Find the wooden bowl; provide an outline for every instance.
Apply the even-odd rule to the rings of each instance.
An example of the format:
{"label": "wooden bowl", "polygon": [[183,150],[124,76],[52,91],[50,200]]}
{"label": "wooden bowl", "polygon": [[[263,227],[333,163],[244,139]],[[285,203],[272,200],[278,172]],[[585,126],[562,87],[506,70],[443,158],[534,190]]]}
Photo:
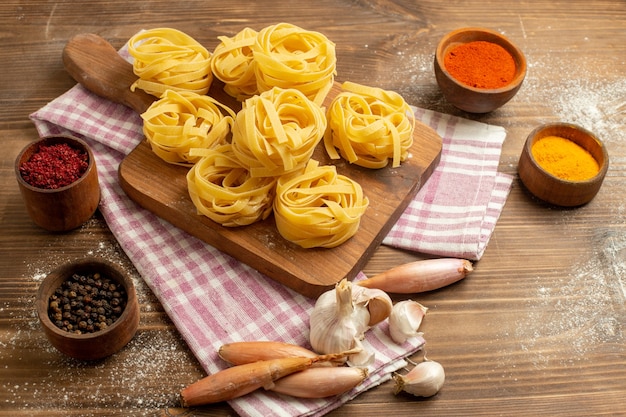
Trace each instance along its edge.
{"label": "wooden bowl", "polygon": [[[446,34],[440,41],[437,47],[434,62],[434,69],[437,82],[446,100],[459,109],[472,113],[486,113],[497,109],[513,98],[521,86],[526,74],[526,59],[521,50],[505,37],[494,31],[482,28],[462,28]],[[462,44],[474,41],[485,41],[499,45],[509,52],[515,61],[516,71],[512,81],[504,87],[495,89],[476,88],[457,80],[449,73],[444,64],[444,58],[450,50]]]}
{"label": "wooden bowl", "polygon": [[[68,135],[59,135],[42,138],[26,146],[18,155],[15,162],[15,171],[18,184],[28,213],[35,224],[47,230],[58,232],[71,230],[81,225],[89,219],[97,209],[100,199],[100,191],[95,158],[90,148],[83,140]],[[55,189],[46,189],[37,187],[30,184],[23,178],[20,172],[20,166],[25,162],[44,145],[48,146],[65,142],[72,147],[86,152],[88,156],[88,167],[85,173],[78,179],[69,185]]]}
{"label": "wooden bowl", "polygon": [[[36,301],[36,310],[41,324],[48,339],[57,350],[71,357],[81,360],[95,360],[104,358],[117,352],[125,346],[134,336],[138,328],[140,315],[136,292],[131,277],[116,265],[106,260],[95,258],[87,258],[66,264],[52,271],[43,281],[38,290]],[[86,276],[97,272],[114,281],[125,289],[126,295],[126,305],[121,314],[112,324],[105,328],[91,333],[76,334],[60,328],[52,321],[49,315],[50,297],[60,285],[75,274]]]}
{"label": "wooden bowl", "polygon": [[[520,179],[526,188],[536,197],[546,202],[557,206],[574,207],[586,204],[594,198],[601,186],[609,166],[609,158],[607,150],[601,141],[595,135],[581,127],[565,123],[542,125],[530,133],[521,154],[518,165],[518,172]],[[556,136],[568,139],[585,149],[595,158],[600,167],[599,172],[593,177],[587,180],[575,181],[563,179],[552,174],[543,169],[532,155],[532,147],[538,140],[548,136]]]}

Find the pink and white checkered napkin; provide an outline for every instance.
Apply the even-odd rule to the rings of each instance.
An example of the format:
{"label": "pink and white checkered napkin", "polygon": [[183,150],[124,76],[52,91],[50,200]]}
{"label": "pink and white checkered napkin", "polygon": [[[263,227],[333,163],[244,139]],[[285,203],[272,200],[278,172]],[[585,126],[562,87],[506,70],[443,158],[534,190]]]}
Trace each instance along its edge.
{"label": "pink and white checkered napkin", "polygon": [[497,172],[501,150],[506,134],[503,128],[472,121],[436,112],[414,108],[417,119],[436,130],[443,140],[441,161],[430,178],[423,186],[385,238],[382,244],[428,254],[478,260],[482,257],[510,191],[513,177]]}
{"label": "pink and white checkered napkin", "polygon": [[[128,108],[101,98],[77,85],[30,116],[40,135],[67,133],[84,138],[92,147],[97,163],[102,195],[100,209],[112,232],[143,278],[161,302],[175,325],[207,373],[211,374],[227,366],[217,355],[218,346],[232,341],[251,340],[279,340],[308,347],[308,319],[315,301],[300,295],[175,227],[140,207],[127,197],[118,184],[117,170],[120,163],[143,139],[140,116]],[[444,139],[444,150],[440,165],[386,239],[385,244],[431,253],[479,259],[482,254],[508,194],[512,179],[497,173],[500,150],[505,134],[503,129],[423,110],[416,109],[417,118],[436,129]],[[328,399],[296,399],[261,390],[229,402],[241,416],[321,416],[363,392],[388,380],[393,372],[407,365],[405,359],[424,345],[423,338],[414,338],[399,346],[389,338],[386,322],[368,332],[363,345],[375,352],[376,360],[365,383],[345,395]]]}

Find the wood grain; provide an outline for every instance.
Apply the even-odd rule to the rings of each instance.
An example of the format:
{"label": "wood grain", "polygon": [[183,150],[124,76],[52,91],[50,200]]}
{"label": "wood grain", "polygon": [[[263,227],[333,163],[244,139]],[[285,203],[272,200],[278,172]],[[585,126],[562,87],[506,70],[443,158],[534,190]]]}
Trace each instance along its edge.
{"label": "wood grain", "polygon": [[[234,416],[226,403],[189,410],[180,410],[177,394],[181,388],[205,375],[164,310],[128,260],[99,213],[82,227],[69,233],[50,233],[34,225],[25,211],[12,167],[19,150],[39,136],[27,116],[76,84],[64,69],[61,55],[68,40],[78,33],[97,33],[118,49],[139,29],[167,26],[183,29],[211,48],[220,34],[233,35],[246,24],[257,29],[282,20],[323,32],[338,45],[338,79],[373,84],[400,92],[412,105],[505,127],[507,134],[499,164],[500,172],[514,176],[513,187],[484,256],[467,279],[443,290],[412,297],[430,308],[421,328],[425,333],[428,357],[444,364],[447,380],[439,395],[425,400],[406,395],[392,395],[392,382],[382,384],[329,413],[329,417],[368,416],[511,416],[572,417],[623,416],[626,408],[626,309],[625,305],[626,231],[624,196],[626,192],[626,81],[626,3],[620,0],[540,0],[529,2],[474,0],[459,2],[386,0],[364,1],[335,0],[276,2],[211,2],[191,0],[174,9],[171,2],[156,0],[144,2],[61,2],[9,0],[0,4],[3,70],[0,80],[0,136],[4,148],[0,160],[0,416]],[[130,345],[109,359],[90,366],[66,359],[49,346],[34,314],[34,297],[43,275],[61,263],[92,254],[115,260],[133,274],[141,311],[140,328]],[[494,112],[478,116],[458,111],[441,96],[432,70],[433,56],[438,40],[450,30],[475,24],[502,32],[520,47],[528,59],[528,74],[520,91],[509,103]],[[517,179],[517,165],[526,136],[539,124],[561,121],[581,123],[605,141],[611,163],[601,190],[589,204],[577,209],[554,209],[533,198]],[[380,246],[363,269],[368,275],[426,256]]]}

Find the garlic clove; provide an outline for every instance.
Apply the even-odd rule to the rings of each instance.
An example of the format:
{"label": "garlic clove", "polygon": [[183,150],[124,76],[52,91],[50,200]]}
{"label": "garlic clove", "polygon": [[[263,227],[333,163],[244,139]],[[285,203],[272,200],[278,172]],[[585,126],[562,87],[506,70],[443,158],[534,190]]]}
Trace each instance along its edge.
{"label": "garlic clove", "polygon": [[403,391],[419,397],[429,397],[437,394],[442,387],[445,381],[445,372],[443,366],[435,361],[427,360],[416,365],[411,371],[404,375],[394,374],[393,378],[396,384],[393,394],[397,394]]}
{"label": "garlic clove", "polygon": [[391,337],[396,343],[401,344],[405,342],[409,338],[421,335],[418,331],[422,321],[428,310],[428,308],[413,300],[406,300],[397,303],[394,305],[389,318],[389,329]]}
{"label": "garlic clove", "polygon": [[392,310],[393,303],[389,295],[382,290],[374,288],[368,288],[358,285],[353,285],[353,299],[355,304],[365,306],[368,310],[370,314],[369,326],[373,326],[388,318]]}

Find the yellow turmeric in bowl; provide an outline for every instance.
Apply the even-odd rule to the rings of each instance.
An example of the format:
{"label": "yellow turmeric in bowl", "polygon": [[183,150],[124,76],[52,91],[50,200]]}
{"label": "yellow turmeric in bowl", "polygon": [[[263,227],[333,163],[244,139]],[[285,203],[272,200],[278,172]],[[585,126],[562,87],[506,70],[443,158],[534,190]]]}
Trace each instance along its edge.
{"label": "yellow turmeric in bowl", "polygon": [[600,170],[599,164],[595,158],[586,150],[574,142],[568,139],[556,136],[548,136],[540,139],[532,145],[532,155],[539,165],[545,170],[551,174],[559,178],[570,181],[582,181],[587,180],[595,176]]}

